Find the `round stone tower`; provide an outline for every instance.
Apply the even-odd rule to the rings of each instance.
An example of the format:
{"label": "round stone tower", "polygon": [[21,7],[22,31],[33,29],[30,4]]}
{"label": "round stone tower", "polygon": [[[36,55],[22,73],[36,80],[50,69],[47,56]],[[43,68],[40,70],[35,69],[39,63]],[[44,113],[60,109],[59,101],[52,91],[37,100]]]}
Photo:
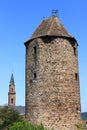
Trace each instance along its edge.
{"label": "round stone tower", "polygon": [[50,128],[54,128],[54,130],[76,130],[75,125],[81,121],[80,104],[80,95],[79,80],[78,63],[78,59],[77,50],[78,44],[75,38],[70,35],[63,26],[56,15],[51,17],[43,20],[39,26],[28,41],[25,42],[26,50],[26,119],[30,122],[34,124],[38,124],[42,123],[45,127]]}

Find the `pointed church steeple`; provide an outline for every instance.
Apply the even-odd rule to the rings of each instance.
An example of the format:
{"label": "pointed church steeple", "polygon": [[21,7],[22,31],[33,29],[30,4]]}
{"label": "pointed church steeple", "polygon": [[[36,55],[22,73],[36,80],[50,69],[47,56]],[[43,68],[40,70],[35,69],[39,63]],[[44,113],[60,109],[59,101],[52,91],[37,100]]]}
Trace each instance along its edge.
{"label": "pointed church steeple", "polygon": [[14,83],[14,78],[13,73],[12,73],[10,81],[11,82],[9,83],[14,85],[15,81]]}
{"label": "pointed church steeple", "polygon": [[13,73],[12,73],[9,86],[8,99],[8,106],[15,106],[16,102],[16,98],[15,85]]}

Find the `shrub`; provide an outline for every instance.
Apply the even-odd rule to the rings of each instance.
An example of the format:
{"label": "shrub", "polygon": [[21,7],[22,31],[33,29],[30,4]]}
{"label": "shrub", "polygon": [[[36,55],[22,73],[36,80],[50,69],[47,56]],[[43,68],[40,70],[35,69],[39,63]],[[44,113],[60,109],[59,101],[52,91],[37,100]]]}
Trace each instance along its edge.
{"label": "shrub", "polygon": [[76,126],[78,130],[84,130],[84,128],[82,124],[78,124],[74,125]]}
{"label": "shrub", "polygon": [[8,126],[7,130],[48,130],[45,128],[44,127],[41,123],[41,125],[33,125],[29,123],[25,120],[22,120],[22,121],[14,123],[13,124]]}

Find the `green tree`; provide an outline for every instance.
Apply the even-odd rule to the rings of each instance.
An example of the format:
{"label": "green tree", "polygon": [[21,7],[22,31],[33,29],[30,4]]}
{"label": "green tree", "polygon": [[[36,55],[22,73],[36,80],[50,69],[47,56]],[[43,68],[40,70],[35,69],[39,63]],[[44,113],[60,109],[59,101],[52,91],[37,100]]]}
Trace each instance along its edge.
{"label": "green tree", "polygon": [[1,108],[0,109],[0,130],[4,130],[8,125],[13,123],[16,122],[21,121],[21,117],[17,111],[12,108],[7,107],[9,106],[5,106]]}

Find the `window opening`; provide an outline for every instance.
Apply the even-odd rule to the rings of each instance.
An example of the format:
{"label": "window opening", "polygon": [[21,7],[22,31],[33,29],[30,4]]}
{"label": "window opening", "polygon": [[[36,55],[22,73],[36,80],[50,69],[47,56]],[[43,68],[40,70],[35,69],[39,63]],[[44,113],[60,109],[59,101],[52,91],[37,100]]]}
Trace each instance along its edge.
{"label": "window opening", "polygon": [[78,80],[78,73],[75,73],[75,79]]}
{"label": "window opening", "polygon": [[77,53],[76,47],[74,47],[74,53],[76,57],[76,51]]}
{"label": "window opening", "polygon": [[77,106],[76,108],[77,112],[79,109]]}
{"label": "window opening", "polygon": [[12,87],[12,91],[13,93],[13,89]]}
{"label": "window opening", "polygon": [[11,98],[11,104],[13,104],[13,98]]}
{"label": "window opening", "polygon": [[37,50],[36,46],[34,46],[34,54],[36,54]]}
{"label": "window opening", "polygon": [[34,78],[35,80],[37,76],[35,72],[34,74]]}

